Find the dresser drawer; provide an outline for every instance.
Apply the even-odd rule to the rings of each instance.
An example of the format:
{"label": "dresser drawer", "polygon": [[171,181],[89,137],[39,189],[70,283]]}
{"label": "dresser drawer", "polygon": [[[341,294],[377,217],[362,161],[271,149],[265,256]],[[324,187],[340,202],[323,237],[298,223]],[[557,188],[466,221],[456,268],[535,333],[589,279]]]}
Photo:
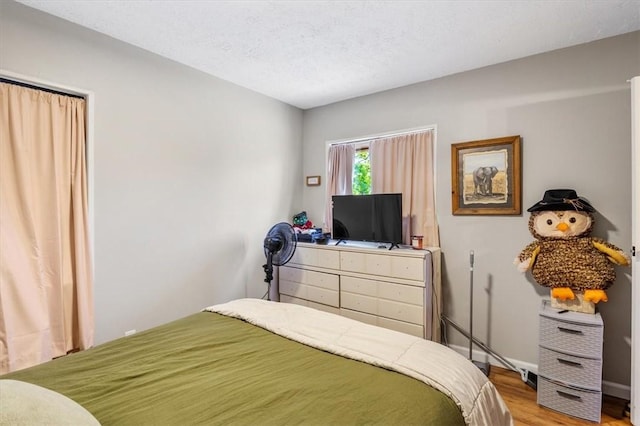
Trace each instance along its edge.
{"label": "dresser drawer", "polygon": [[340,295],[341,303],[341,307],[370,314],[412,323],[419,325],[424,325],[424,311],[422,307],[405,303],[381,299],[375,297],[341,291]]}
{"label": "dresser drawer", "polygon": [[423,258],[419,257],[414,257],[393,255],[389,254],[381,255],[345,251],[340,253],[340,264],[343,271],[347,271],[381,276],[382,277],[390,277],[418,281],[424,286],[425,268],[425,263]]}
{"label": "dresser drawer", "polygon": [[539,375],[537,391],[537,400],[538,404],[566,414],[599,423],[601,414],[601,392],[578,389],[558,384]]}
{"label": "dresser drawer", "polygon": [[336,291],[339,291],[339,284],[340,280],[338,275],[290,267],[284,266],[279,268],[279,281],[286,281],[295,282]]}
{"label": "dresser drawer", "polygon": [[553,380],[560,381],[575,386],[596,391],[601,391],[602,360],[598,359],[578,357],[557,352],[540,346],[539,351],[539,363],[538,372]]}
{"label": "dresser drawer", "polygon": [[336,290],[329,290],[324,288],[303,284],[297,282],[287,281],[281,279],[279,283],[279,293],[293,297],[336,307],[339,307],[339,292]]}
{"label": "dresser drawer", "polygon": [[331,313],[336,315],[340,315],[340,309],[336,307],[326,305],[317,303],[302,299],[300,299],[282,294],[280,296],[280,302],[285,303],[290,303],[310,307],[322,311]]}
{"label": "dresser drawer", "polygon": [[421,325],[414,324],[382,317],[378,317],[378,326],[389,329],[422,338],[424,338],[424,327]]}
{"label": "dresser drawer", "polygon": [[362,322],[400,332],[422,338],[424,338],[424,330],[423,326],[396,320],[381,317],[365,313],[342,308],[340,311],[340,315]]}
{"label": "dresser drawer", "polygon": [[300,265],[340,270],[340,256],[338,251],[316,248],[298,246],[295,251],[290,263]]}
{"label": "dresser drawer", "polygon": [[370,280],[346,276],[341,277],[341,290],[347,292],[371,296],[415,305],[422,306],[424,302],[424,288],[420,287]]}
{"label": "dresser drawer", "polygon": [[600,358],[603,339],[603,326],[584,324],[562,321],[552,318],[544,316],[540,316],[540,337],[539,344],[544,347],[579,356],[595,358]]}

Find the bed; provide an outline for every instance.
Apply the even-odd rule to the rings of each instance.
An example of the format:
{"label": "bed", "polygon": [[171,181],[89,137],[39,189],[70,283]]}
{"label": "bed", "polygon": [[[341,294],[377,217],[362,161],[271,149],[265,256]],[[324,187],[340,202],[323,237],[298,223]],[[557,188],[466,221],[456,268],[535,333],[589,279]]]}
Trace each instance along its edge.
{"label": "bed", "polygon": [[86,419],[85,424],[124,425],[156,425],[237,424],[260,425],[303,424],[337,424],[510,425],[512,418],[500,395],[482,373],[462,356],[440,344],[302,306],[254,299],[241,299],[210,307],[179,320],[30,368],[0,376],[0,423],[11,424],[24,420],[28,423],[80,424],[78,418]]}

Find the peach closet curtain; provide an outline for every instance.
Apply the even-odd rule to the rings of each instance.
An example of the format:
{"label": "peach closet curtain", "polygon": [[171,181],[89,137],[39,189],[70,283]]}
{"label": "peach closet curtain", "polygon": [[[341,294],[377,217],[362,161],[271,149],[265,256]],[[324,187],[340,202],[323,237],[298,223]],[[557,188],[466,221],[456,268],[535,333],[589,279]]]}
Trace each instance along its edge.
{"label": "peach closet curtain", "polygon": [[348,195],[352,194],[352,189],[353,169],[355,153],[355,145],[348,143],[344,144],[336,144],[329,147],[327,167],[326,205],[325,218],[325,227],[327,231],[332,231],[332,195]]}
{"label": "peach closet curtain", "polygon": [[369,145],[371,169],[372,193],[392,193],[401,192],[403,196],[403,239],[405,244],[410,244],[411,235],[422,235],[424,239],[422,243],[426,246],[439,247],[439,235],[435,209],[434,178],[433,130],[373,140]]}
{"label": "peach closet curtain", "polygon": [[0,373],[17,370],[46,361],[75,349],[86,349],[93,344],[94,328],[92,267],[89,247],[85,150],[85,100],[0,82]]}

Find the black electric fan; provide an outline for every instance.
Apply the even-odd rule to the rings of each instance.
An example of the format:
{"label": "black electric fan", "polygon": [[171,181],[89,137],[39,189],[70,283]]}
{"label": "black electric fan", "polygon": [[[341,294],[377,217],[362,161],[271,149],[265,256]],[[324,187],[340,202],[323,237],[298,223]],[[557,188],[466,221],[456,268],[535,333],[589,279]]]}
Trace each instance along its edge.
{"label": "black electric fan", "polygon": [[284,222],[280,222],[271,227],[266,236],[263,243],[264,251],[267,261],[263,266],[266,276],[264,281],[269,284],[265,296],[270,296],[271,281],[273,280],[273,266],[281,266],[287,263],[292,257],[295,251],[297,244],[297,238],[293,227],[288,223]]}

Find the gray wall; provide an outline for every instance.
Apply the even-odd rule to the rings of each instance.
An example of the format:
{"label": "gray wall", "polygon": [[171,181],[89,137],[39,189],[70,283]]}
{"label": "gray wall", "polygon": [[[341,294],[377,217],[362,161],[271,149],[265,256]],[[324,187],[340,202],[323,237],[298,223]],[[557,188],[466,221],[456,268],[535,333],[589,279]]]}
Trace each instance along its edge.
{"label": "gray wall", "polygon": [[122,336],[127,329],[141,330],[192,313],[206,306],[244,296],[261,297],[267,289],[264,280],[262,238],[276,221],[287,220],[297,210],[301,194],[301,153],[302,111],[296,108],[75,25],[12,2],[0,1],[0,69],[95,92],[95,189],[95,287],[96,343]]}
{"label": "gray wall", "polygon": [[[469,250],[475,250],[474,299],[474,334],[503,356],[537,365],[538,311],[541,299],[548,296],[548,291],[515,270],[512,261],[533,238],[528,231],[526,209],[539,200],[546,189],[568,187],[589,199],[598,211],[596,227],[592,235],[601,237],[628,251],[631,243],[630,87],[626,80],[640,73],[640,32],[613,38],[480,69],[306,111],[304,115],[304,175],[325,175],[326,142],[433,124],[437,125],[436,180],[437,185],[436,202],[443,256],[443,284],[445,312],[455,321],[466,326],[469,322]],[[450,147],[452,143],[500,137],[520,134],[523,142],[523,214],[519,216],[452,216],[451,211],[451,184]],[[605,324],[604,379],[627,386],[630,381],[630,268],[618,268],[618,280],[608,293],[610,302],[599,305]],[[303,204],[313,222],[322,223],[325,187],[303,188]],[[449,329],[449,342],[466,347],[467,339]]]}

